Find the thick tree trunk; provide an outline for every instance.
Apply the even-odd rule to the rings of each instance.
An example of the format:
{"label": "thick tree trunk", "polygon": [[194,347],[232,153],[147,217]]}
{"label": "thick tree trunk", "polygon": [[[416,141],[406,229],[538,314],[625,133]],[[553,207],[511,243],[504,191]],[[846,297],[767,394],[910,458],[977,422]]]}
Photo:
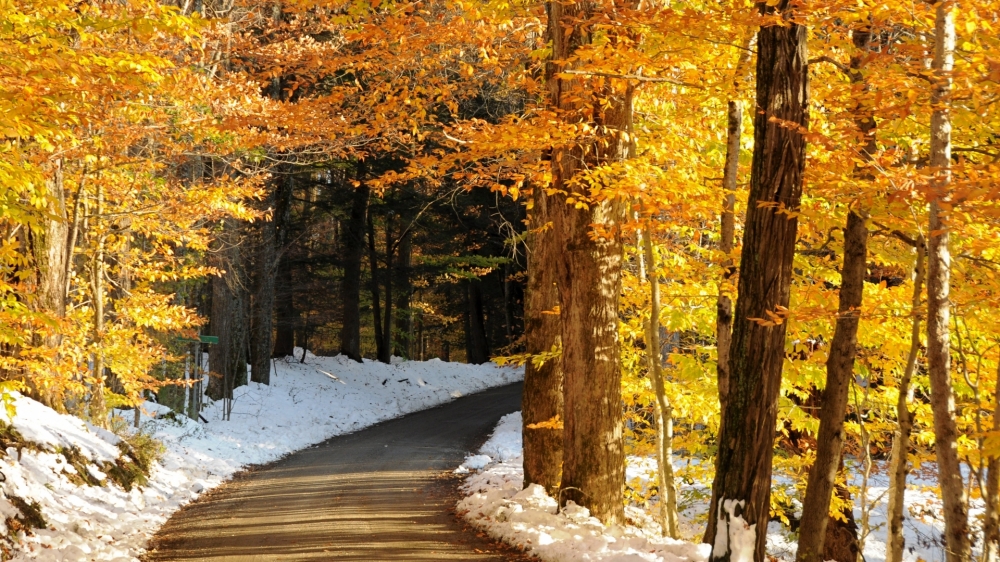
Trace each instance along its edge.
{"label": "thick tree trunk", "polygon": [[[563,468],[560,499],[582,505],[605,524],[623,524],[624,462],[623,421],[618,323],[618,305],[621,288],[622,242],[621,226],[627,205],[619,198],[593,197],[590,189],[572,179],[584,170],[618,161],[627,157],[632,113],[632,87],[608,80],[597,92],[595,81],[584,78],[566,78],[560,75],[565,61],[592,39],[592,18],[597,17],[593,4],[550,2],[548,31],[553,50],[546,73],[552,107],[570,121],[591,123],[598,138],[581,140],[574,144],[554,147],[552,155],[552,188],[558,194],[551,202],[555,246],[560,249],[554,262],[559,290],[564,398]],[[574,205],[569,198],[586,200],[587,208]]]}
{"label": "thick tree trunk", "polygon": [[[758,35],[757,88],[757,111],[755,117],[755,140],[748,206],[738,284],[738,298],[733,319],[729,391],[718,442],[715,476],[706,542],[713,543],[712,560],[765,560],[766,529],[769,518],[771,473],[778,399],[784,355],[786,323],[767,323],[768,316],[788,306],[797,226],[797,219],[785,211],[795,211],[800,203],[805,156],[805,140],[800,129],[787,126],[791,123],[803,128],[807,127],[807,67],[806,28],[788,20],[787,25],[762,27]],[[774,7],[761,4],[763,13],[789,13],[791,1],[783,0]]]}
{"label": "thick tree trunk", "polygon": [[482,364],[489,361],[489,347],[485,329],[481,284],[480,279],[474,279],[466,282],[467,307],[466,320],[467,362],[471,364]]}
{"label": "thick tree trunk", "polygon": [[347,227],[343,264],[344,270],[340,297],[342,301],[342,325],[340,333],[340,353],[358,362],[362,362],[360,343],[360,330],[361,326],[360,305],[362,262],[365,245],[365,227],[370,195],[370,187],[359,177],[360,184],[355,190],[351,212]]}
{"label": "thick tree trunk", "polygon": [[653,383],[655,398],[655,410],[657,430],[657,453],[659,485],[659,499],[661,514],[661,527],[663,535],[679,539],[676,491],[672,462],[672,444],[673,430],[672,409],[666,394],[665,383],[662,367],[661,348],[659,335],[660,329],[660,298],[659,275],[656,263],[651,233],[647,232],[644,238],[644,250],[647,267],[647,275],[650,286],[651,307],[650,320],[647,327],[647,347],[646,351]]}
{"label": "thick tree trunk", "polygon": [[[535,188],[530,221],[532,231],[529,241],[527,292],[524,311],[526,352],[531,357],[525,366],[522,406],[522,418],[524,485],[539,484],[554,498],[558,493],[562,461],[562,428],[553,420],[562,416],[563,398],[561,357],[548,355],[541,364],[532,358],[544,354],[551,354],[560,347],[560,331],[559,316],[554,312],[559,303],[554,270],[551,266],[559,252],[554,243],[554,234],[551,229],[550,200],[542,188]],[[547,421],[554,422],[541,427],[528,427]]]}
{"label": "thick tree trunk", "polygon": [[250,314],[249,353],[251,380],[258,383],[270,384],[271,362],[274,346],[273,320],[275,310],[277,265],[288,225],[294,178],[284,169],[284,174],[279,176],[274,190],[265,201],[266,205],[271,208],[273,213],[271,221],[255,224],[252,233],[253,247],[252,266],[249,271],[251,292],[249,296]]}
{"label": "thick tree trunk", "polygon": [[923,236],[917,239],[916,248],[917,255],[914,271],[914,284],[911,309],[913,315],[910,348],[904,372],[899,384],[899,394],[897,400],[897,421],[898,425],[891,451],[889,475],[890,479],[888,503],[888,525],[886,547],[886,562],[902,562],[905,545],[903,532],[904,502],[908,469],[908,455],[910,448],[910,437],[913,425],[913,415],[908,406],[913,394],[911,382],[916,369],[918,356],[921,346],[921,303],[925,272],[924,268],[926,247]]}
{"label": "thick tree trunk", "polygon": [[931,117],[930,164],[935,175],[931,183],[928,260],[928,324],[927,351],[939,481],[944,505],[946,560],[953,562],[969,560],[971,555],[967,506],[957,449],[957,432],[955,420],[955,403],[950,376],[949,300],[950,274],[949,228],[942,202],[949,200],[951,141],[950,103],[953,61],[956,38],[953,1],[938,1],[935,30],[934,75],[931,104],[934,109]]}
{"label": "thick tree trunk", "polygon": [[[35,289],[32,307],[35,311],[42,312],[57,320],[63,319],[66,313],[70,265],[73,249],[71,245],[71,223],[67,214],[66,197],[63,180],[62,160],[57,160],[53,163],[52,178],[46,185],[51,200],[46,217],[42,221],[42,228],[38,230],[28,229],[28,238],[32,260]],[[59,399],[51,394],[50,386],[30,378],[27,383],[32,396],[49,406],[62,411],[63,407]],[[56,330],[41,337],[33,343],[55,349],[61,344],[62,337]],[[59,376],[54,371],[50,376]]]}

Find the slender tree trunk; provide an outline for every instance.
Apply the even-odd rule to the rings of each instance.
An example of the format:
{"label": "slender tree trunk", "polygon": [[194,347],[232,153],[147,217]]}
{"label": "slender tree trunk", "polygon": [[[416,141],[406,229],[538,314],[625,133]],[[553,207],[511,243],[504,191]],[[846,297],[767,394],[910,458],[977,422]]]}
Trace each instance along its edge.
{"label": "slender tree trunk", "polygon": [[956,38],[953,0],[938,1],[935,30],[934,75],[931,104],[934,109],[931,117],[930,164],[935,175],[931,183],[928,265],[928,328],[927,351],[939,481],[944,507],[946,555],[948,562],[969,561],[971,554],[966,496],[957,451],[957,431],[955,421],[955,406],[950,375],[949,303],[950,275],[949,228],[942,201],[949,200],[951,139],[950,104],[953,61]]}
{"label": "slender tree trunk", "polygon": [[[553,497],[558,494],[562,461],[562,447],[563,431],[558,423],[533,428],[529,426],[562,417],[563,399],[561,357],[549,355],[542,363],[530,358],[525,367],[522,406],[522,420],[524,485],[539,484]],[[554,234],[551,229],[550,200],[541,187],[534,189],[531,216],[531,232],[529,242],[527,290],[524,315],[526,352],[531,358],[558,351],[560,344],[559,316],[554,312],[559,303],[554,270],[551,266],[559,250],[554,245]]]}
{"label": "slender tree trunk", "polygon": [[[867,212],[862,209],[848,211],[847,223],[844,231],[844,252],[839,299],[838,315],[828,357],[826,386],[822,396],[816,458],[809,474],[803,508],[797,557],[798,562],[820,562],[831,559],[824,545],[827,538],[827,524],[833,518],[828,513],[838,471],[842,465],[843,429],[857,348],[857,336],[867,264]],[[866,166],[871,163],[877,148],[875,135],[876,123],[870,109],[858,104],[854,109],[854,120],[862,139],[861,153],[865,163],[855,168],[854,175],[862,185],[874,178]],[[869,53],[870,33],[869,29],[855,29],[851,35],[855,50],[849,65],[849,78],[853,84],[862,84],[863,89],[868,89],[862,70]],[[851,540],[848,533],[841,532],[836,535],[849,544],[839,545],[838,552],[850,552],[847,562],[854,562],[858,548],[856,536]]]}
{"label": "slender tree trunk", "polygon": [[91,268],[91,280],[93,315],[93,332],[92,339],[95,349],[92,360],[93,366],[89,414],[92,422],[101,427],[105,427],[107,422],[107,411],[104,397],[105,381],[104,351],[103,346],[105,311],[104,278],[105,272],[104,261],[105,241],[104,234],[99,226],[103,209],[103,188],[98,184],[96,191],[96,203],[94,217],[96,236],[96,249]]}
{"label": "slender tree trunk", "polygon": [[886,562],[902,562],[905,545],[903,532],[904,502],[908,469],[908,455],[910,448],[910,437],[913,425],[913,416],[907,404],[912,400],[913,391],[911,385],[912,378],[916,370],[918,356],[921,346],[921,298],[925,275],[924,267],[926,247],[923,236],[917,239],[916,250],[917,255],[914,271],[914,284],[911,309],[913,315],[910,348],[904,372],[899,384],[899,394],[897,400],[897,417],[898,427],[892,446],[889,471],[890,481],[888,503],[888,535],[886,543]]}
{"label": "slender tree trunk", "polygon": [[370,289],[372,301],[372,306],[373,326],[375,335],[376,351],[376,358],[381,361],[385,351],[386,343],[382,329],[379,284],[379,273],[374,225],[370,209],[369,210],[367,222],[370,275]]}
{"label": "slender tree trunk", "polygon": [[[743,102],[738,98],[744,73],[744,68],[748,65],[751,53],[749,46],[752,38],[748,38],[744,43],[744,47],[737,64],[734,82],[736,96],[728,102],[727,113],[727,145],[723,175],[723,188],[725,193],[720,228],[720,252],[727,256],[733,252],[735,233],[735,206],[738,178],[739,156],[742,132]],[[721,411],[725,412],[725,407],[729,386],[729,360],[732,332],[732,300],[728,292],[721,285],[717,302],[717,379]],[[735,272],[733,260],[727,257],[723,263],[726,270],[723,286]]]}
{"label": "slender tree trunk", "polygon": [[650,319],[647,329],[647,355],[653,382],[655,397],[655,410],[657,429],[657,441],[659,489],[662,534],[675,539],[679,539],[676,491],[672,462],[672,440],[673,434],[672,407],[666,395],[664,375],[662,369],[661,348],[659,336],[660,300],[659,273],[656,265],[651,232],[647,232],[644,238],[644,248],[648,282],[650,286],[651,308]]}
{"label": "slender tree trunk", "polygon": [[[570,121],[592,124],[597,138],[554,147],[552,154],[552,187],[558,195],[552,200],[554,244],[560,250],[555,261],[560,307],[564,401],[563,468],[560,499],[582,505],[605,524],[621,524],[624,520],[624,455],[618,311],[621,283],[622,241],[621,224],[625,217],[626,203],[619,198],[591,197],[590,190],[572,179],[583,170],[623,160],[628,154],[632,106],[632,87],[614,80],[607,81],[595,92],[595,80],[561,76],[566,61],[592,38],[592,18],[611,15],[594,13],[593,4],[550,2],[548,31],[552,46],[551,58],[546,71],[552,107]],[[586,199],[587,209],[572,204],[567,197]]]}
{"label": "slender tree trunk", "polygon": [[[711,560],[765,561],[766,529],[770,513],[771,465],[784,351],[786,323],[769,323],[761,319],[788,306],[798,219],[783,212],[796,210],[800,203],[805,157],[805,140],[800,129],[787,126],[791,123],[803,128],[807,127],[807,66],[806,29],[790,20],[784,25],[763,26],[758,34],[757,107],[763,109],[755,113],[755,139],[749,199],[738,283],[738,298],[733,319],[729,393],[719,435],[715,477],[706,541],[713,544]],[[762,13],[789,13],[791,0],[782,0],[774,7],[761,4]]]}
{"label": "slender tree trunk", "polygon": [[489,361],[489,347],[485,329],[482,298],[481,281],[477,279],[466,281],[467,297],[467,362],[471,364],[482,364]]}
{"label": "slender tree trunk", "polygon": [[866,267],[867,228],[865,219],[852,209],[848,214],[844,237],[844,259],[841,277],[840,300],[835,330],[827,362],[827,381],[822,396],[816,458],[810,470],[803,506],[797,555],[797,561],[822,562],[827,559],[824,555],[824,549],[831,499],[841,461],[841,455],[844,438],[844,423],[857,348],[857,333]]}
{"label": "slender tree trunk", "polygon": [[390,364],[392,354],[394,326],[393,289],[394,257],[396,242],[392,237],[392,229],[394,213],[390,211],[386,213],[385,234],[385,266],[384,285],[385,289],[383,329],[382,333],[383,345],[378,358],[383,363]]}
{"label": "slender tree trunk", "polygon": [[344,248],[344,275],[341,288],[342,312],[342,327],[340,333],[340,353],[358,362],[362,362],[360,343],[361,339],[360,334],[361,323],[360,312],[360,304],[362,261],[365,244],[365,227],[370,195],[370,188],[359,171],[360,185],[355,189],[350,218],[348,223]]}
{"label": "slender tree trunk", "polygon": [[[989,457],[985,498],[986,508],[983,525],[984,542],[982,560],[986,562],[995,562],[1000,556],[1000,457],[994,455]],[[1000,431],[1000,390],[994,394],[995,403],[993,419],[993,431]],[[1000,363],[998,363],[998,381],[1000,381]]]}
{"label": "slender tree trunk", "polygon": [[410,305],[412,290],[410,275],[412,263],[412,253],[411,234],[408,230],[399,241],[399,261],[397,267],[398,287],[396,291],[397,295],[396,312],[398,329],[394,339],[395,355],[408,359],[412,359],[411,342],[413,338],[413,315],[410,309]]}

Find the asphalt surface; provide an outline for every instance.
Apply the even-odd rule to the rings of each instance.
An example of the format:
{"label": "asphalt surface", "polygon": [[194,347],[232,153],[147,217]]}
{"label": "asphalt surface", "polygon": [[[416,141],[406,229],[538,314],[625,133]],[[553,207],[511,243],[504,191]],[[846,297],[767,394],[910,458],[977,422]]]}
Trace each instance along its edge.
{"label": "asphalt surface", "polygon": [[463,525],[454,513],[459,480],[451,473],[470,451],[477,450],[501,416],[520,409],[521,387],[520,382],[458,399],[448,404],[388,421],[353,434],[337,437],[268,465],[245,472],[177,512],[151,541],[147,561],[290,561],[294,560],[427,561],[465,560],[491,562],[531,559],[518,551],[493,542]]}

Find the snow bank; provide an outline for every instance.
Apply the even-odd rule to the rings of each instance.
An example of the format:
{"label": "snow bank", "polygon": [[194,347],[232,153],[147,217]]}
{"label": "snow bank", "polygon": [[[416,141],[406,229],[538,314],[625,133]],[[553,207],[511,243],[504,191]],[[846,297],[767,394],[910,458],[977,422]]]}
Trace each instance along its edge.
{"label": "snow bank", "polygon": [[[626,507],[626,517],[632,525],[625,527],[604,527],[584,509],[571,503],[560,513],[556,513],[557,503],[536,484],[522,491],[521,418],[518,412],[504,417],[478,454],[469,456],[455,472],[472,474],[464,484],[466,497],[459,501],[458,509],[470,523],[496,538],[525,549],[545,561],[691,561],[706,560],[711,552],[711,545],[661,539],[654,514],[632,506]],[[925,464],[920,472],[910,476],[906,499],[907,511],[903,529],[906,542],[905,562],[944,560],[942,533],[944,527],[942,503],[934,491],[936,478],[931,464]],[[869,482],[868,499],[871,505],[870,518],[871,533],[865,540],[864,553],[868,562],[885,562],[887,480],[883,465],[878,465]],[[688,499],[679,506],[679,527],[683,536],[698,541],[704,531],[710,492],[705,486],[679,481],[679,497]],[[794,561],[797,536],[773,520],[767,527],[767,553],[777,561]],[[628,457],[627,478],[631,481],[637,477],[644,487],[656,477],[656,460],[644,457]],[[729,529],[731,535],[724,538],[746,557],[751,549],[752,529]],[[969,516],[976,534],[983,509],[981,500],[974,500]],[[859,468],[851,467],[852,486],[860,485]],[[675,473],[683,463],[694,461],[674,456]],[[861,521],[861,512],[856,499],[855,518]],[[779,479],[775,485],[789,484]],[[655,503],[648,508],[657,511]]]}
{"label": "snow bank", "polygon": [[[431,360],[426,362],[357,363],[343,357],[318,357],[308,354],[304,365],[291,358],[275,361],[270,386],[253,383],[235,390],[231,421],[222,421],[222,403],[209,404],[202,414],[209,423],[195,422],[183,417],[166,419],[167,408],[147,402],[141,425],[164,443],[166,451],[145,486],[126,491],[108,480],[100,468],[121,456],[116,435],[51,410],[27,398],[16,397],[17,414],[11,425],[30,446],[17,450],[11,446],[0,459],[5,500],[0,499],[0,518],[19,516],[15,502],[38,503],[47,528],[16,531],[15,560],[70,561],[96,560],[133,561],[144,552],[147,541],[173,512],[248,465],[268,462],[336,435],[351,432],[391,418],[451,401],[461,396],[522,379],[522,371],[489,365],[476,366]],[[100,486],[74,485],[73,470],[60,451],[77,449],[92,479],[101,481]]]}
{"label": "snow bank", "polygon": [[[521,417],[519,412],[505,416],[478,455],[469,456],[457,472],[464,472],[480,464],[484,455],[496,460],[488,469],[469,477],[464,485],[468,496],[458,502],[458,509],[470,523],[494,537],[522,548],[545,561],[569,561],[636,562],[653,561],[674,562],[706,560],[710,552],[709,546],[660,537],[649,531],[635,526],[605,527],[584,508],[570,502],[557,514],[557,502],[536,484],[522,490]],[[635,508],[627,508],[628,516],[633,519],[649,519]]]}

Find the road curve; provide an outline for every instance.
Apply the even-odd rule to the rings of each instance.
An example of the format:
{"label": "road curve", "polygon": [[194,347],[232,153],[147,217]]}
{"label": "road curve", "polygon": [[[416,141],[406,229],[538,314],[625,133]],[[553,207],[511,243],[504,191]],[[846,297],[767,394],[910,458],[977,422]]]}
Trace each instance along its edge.
{"label": "road curve", "polygon": [[447,474],[462,462],[466,453],[477,448],[501,416],[520,409],[521,383],[517,383],[464,397],[447,404],[383,423],[358,432],[334,438],[237,477],[177,512],[155,536],[145,560],[152,562],[203,560],[217,562],[317,560],[390,561],[469,560],[491,562],[529,559],[520,553],[492,543],[463,528],[452,512],[456,500],[455,479]]}

